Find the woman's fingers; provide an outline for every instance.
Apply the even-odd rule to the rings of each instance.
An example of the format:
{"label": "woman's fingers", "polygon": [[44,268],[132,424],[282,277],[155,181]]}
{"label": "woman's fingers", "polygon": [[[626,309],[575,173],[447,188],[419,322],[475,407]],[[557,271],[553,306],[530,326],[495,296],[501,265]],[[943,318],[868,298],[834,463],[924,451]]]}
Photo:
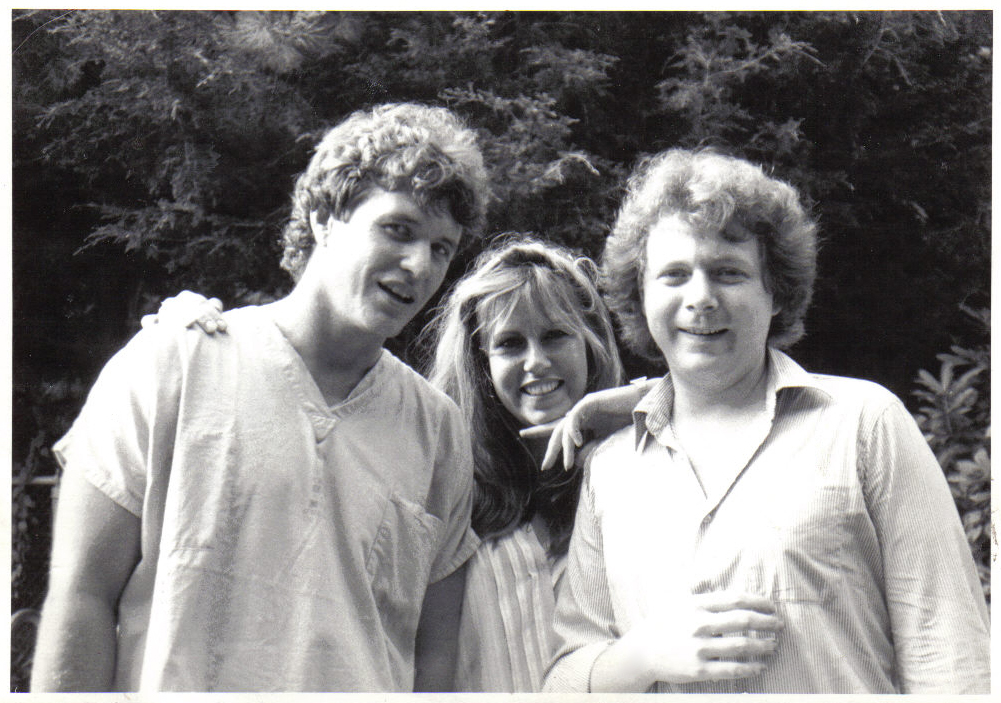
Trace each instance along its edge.
{"label": "woman's fingers", "polygon": [[201,304],[200,309],[202,313],[196,321],[199,326],[208,334],[212,334],[217,331],[221,332],[225,332],[227,328],[226,320],[222,317],[223,303],[217,298],[212,298]]}
{"label": "woman's fingers", "polygon": [[564,467],[568,470],[573,467],[573,462],[577,449],[582,443],[582,436],[575,419],[568,416],[545,424],[523,428],[518,433],[524,439],[542,439],[548,437],[547,447],[540,468],[544,471],[555,466],[561,454],[564,458]]}
{"label": "woman's fingers", "polygon": [[544,471],[554,466],[561,450],[560,429],[562,418],[545,424],[527,427],[518,431],[521,438],[528,440],[535,440],[548,438],[547,448],[540,469]]}
{"label": "woman's fingers", "polygon": [[562,448],[564,471],[570,471],[573,467],[576,448],[578,445],[576,441],[576,437],[572,431],[567,431],[565,427],[562,436]]}
{"label": "woman's fingers", "polygon": [[542,439],[551,436],[561,420],[557,420],[548,423],[526,427],[519,430],[519,436],[525,439]]}
{"label": "woman's fingers", "polygon": [[207,299],[197,293],[185,290],[176,296],[165,299],[156,314],[143,316],[140,321],[143,328],[158,324],[176,325],[181,327],[190,328],[196,325],[208,334],[227,331],[227,324],[222,315],[223,305],[221,300],[217,298]]}

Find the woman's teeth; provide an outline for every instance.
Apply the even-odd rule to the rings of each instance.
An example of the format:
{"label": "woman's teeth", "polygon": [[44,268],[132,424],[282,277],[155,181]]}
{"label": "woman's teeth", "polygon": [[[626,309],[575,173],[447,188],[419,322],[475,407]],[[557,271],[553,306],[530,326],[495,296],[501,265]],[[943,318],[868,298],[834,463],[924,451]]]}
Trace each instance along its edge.
{"label": "woman's teeth", "polygon": [[544,395],[555,391],[563,382],[555,379],[550,381],[534,381],[524,385],[522,389],[524,393],[533,396]]}

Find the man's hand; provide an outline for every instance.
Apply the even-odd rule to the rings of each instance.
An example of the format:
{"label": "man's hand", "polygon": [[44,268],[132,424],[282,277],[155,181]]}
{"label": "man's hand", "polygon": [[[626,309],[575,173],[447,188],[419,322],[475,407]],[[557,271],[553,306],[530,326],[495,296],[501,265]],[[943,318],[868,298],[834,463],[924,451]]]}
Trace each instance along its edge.
{"label": "man's hand", "polygon": [[768,659],[778,649],[777,635],[783,625],[772,602],[761,596],[745,593],[720,592],[698,595],[670,610],[665,615],[642,622],[614,643],[596,660],[591,677],[592,691],[618,692],[646,690],[656,682],[682,683],[743,678],[759,674],[766,668]]}

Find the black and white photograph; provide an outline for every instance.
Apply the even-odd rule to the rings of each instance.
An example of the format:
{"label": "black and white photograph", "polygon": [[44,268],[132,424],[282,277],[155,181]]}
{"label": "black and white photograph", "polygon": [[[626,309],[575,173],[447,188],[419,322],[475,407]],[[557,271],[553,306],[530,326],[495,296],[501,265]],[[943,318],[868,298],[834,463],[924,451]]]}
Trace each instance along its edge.
{"label": "black and white photograph", "polygon": [[9,693],[52,693],[248,693],[409,694],[465,700],[469,693],[532,694],[974,694],[991,695],[991,383],[993,10],[388,10],[11,9],[10,14],[10,344],[11,428]]}

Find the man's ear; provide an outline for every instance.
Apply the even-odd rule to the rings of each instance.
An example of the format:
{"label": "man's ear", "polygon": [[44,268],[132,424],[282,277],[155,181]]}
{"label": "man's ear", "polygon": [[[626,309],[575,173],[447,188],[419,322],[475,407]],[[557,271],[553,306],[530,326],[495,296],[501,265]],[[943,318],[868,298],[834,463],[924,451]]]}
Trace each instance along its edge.
{"label": "man's ear", "polygon": [[309,215],[310,227],[316,241],[317,246],[325,246],[329,234],[327,225],[331,222],[329,214],[325,221],[320,222],[317,210],[312,210]]}

